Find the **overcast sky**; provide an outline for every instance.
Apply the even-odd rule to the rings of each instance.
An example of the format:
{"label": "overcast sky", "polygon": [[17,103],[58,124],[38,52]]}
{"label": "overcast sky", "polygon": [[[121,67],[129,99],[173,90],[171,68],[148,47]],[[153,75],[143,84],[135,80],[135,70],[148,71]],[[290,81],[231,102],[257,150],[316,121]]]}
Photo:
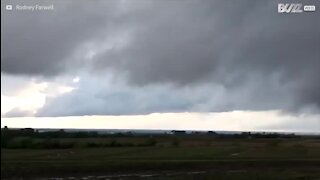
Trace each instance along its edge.
{"label": "overcast sky", "polygon": [[[238,130],[320,131],[320,11],[291,14],[279,14],[277,5],[286,1],[244,0],[239,1],[213,0],[156,0],[34,1],[11,1],[1,1],[1,121],[14,126],[35,126],[42,122],[42,127],[56,127],[51,123],[59,120],[59,128],[72,126],[69,117],[77,117],[77,121],[93,128],[98,127],[109,128],[112,123],[112,128],[134,128],[172,128]],[[6,4],[19,5],[54,5],[54,11],[4,11]],[[303,0],[303,4],[320,6],[319,0]],[[105,124],[97,123],[96,118],[104,119]],[[233,125],[241,122],[241,126]],[[143,123],[137,121],[142,118]]]}

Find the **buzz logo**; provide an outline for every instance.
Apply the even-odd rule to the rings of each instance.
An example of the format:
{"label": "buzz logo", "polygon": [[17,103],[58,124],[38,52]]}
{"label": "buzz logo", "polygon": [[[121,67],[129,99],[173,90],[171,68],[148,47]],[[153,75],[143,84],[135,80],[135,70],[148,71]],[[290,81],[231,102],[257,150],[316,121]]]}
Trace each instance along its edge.
{"label": "buzz logo", "polygon": [[288,3],[284,4],[280,3],[278,5],[278,13],[301,13],[303,12],[302,8],[302,4],[298,4]]}

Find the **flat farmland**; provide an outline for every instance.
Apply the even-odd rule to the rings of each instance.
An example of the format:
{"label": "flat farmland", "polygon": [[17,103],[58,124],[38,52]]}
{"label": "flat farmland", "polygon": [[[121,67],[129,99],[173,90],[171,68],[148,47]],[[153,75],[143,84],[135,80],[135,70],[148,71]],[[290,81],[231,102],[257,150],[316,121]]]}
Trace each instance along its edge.
{"label": "flat farmland", "polygon": [[[55,139],[60,142],[93,143],[101,144],[115,142],[121,145],[113,147],[93,147],[93,148],[77,146],[65,149],[1,149],[1,173],[2,179],[29,178],[50,178],[55,177],[64,178],[68,178],[72,177],[80,179],[84,177],[95,179],[99,177],[107,179],[133,179],[137,178],[166,179],[191,179],[195,178],[210,179],[214,178],[217,179],[257,179],[284,178],[288,177],[292,179],[316,179],[320,178],[320,141],[317,139],[216,139],[204,137],[200,138],[196,137],[158,137],[152,138],[153,142],[152,146],[140,146],[139,143],[150,141],[149,137],[115,137],[111,138]],[[133,144],[128,148],[128,143]]]}

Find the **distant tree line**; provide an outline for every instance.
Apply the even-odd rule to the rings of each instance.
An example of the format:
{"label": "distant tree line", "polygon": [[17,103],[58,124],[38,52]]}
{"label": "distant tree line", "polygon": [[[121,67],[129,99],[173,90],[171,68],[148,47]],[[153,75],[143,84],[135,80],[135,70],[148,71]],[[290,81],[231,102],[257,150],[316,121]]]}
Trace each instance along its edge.
{"label": "distant tree line", "polygon": [[[25,148],[56,149],[60,149],[80,147],[123,147],[127,147],[140,146],[138,147],[154,146],[158,143],[156,138],[153,136],[160,136],[173,137],[170,139],[173,139],[171,143],[172,146],[179,146],[180,142],[177,138],[180,137],[197,137],[222,138],[250,138],[300,138],[301,136],[296,135],[292,133],[291,134],[271,133],[258,133],[246,132],[231,134],[227,134],[217,133],[213,131],[203,132],[196,131],[194,132],[188,132],[179,130],[177,131],[175,130],[168,134],[137,134],[130,132],[126,132],[111,134],[106,133],[102,134],[95,131],[83,131],[67,132],[63,129],[54,131],[46,131],[40,132],[37,130],[29,128],[19,129],[10,129],[6,127],[1,129],[1,148]],[[63,141],[63,139],[92,138],[94,139],[108,137],[113,140],[106,142],[97,142],[91,141],[87,142],[83,141]],[[144,142],[134,143],[130,142],[121,142],[116,140],[117,137],[136,137],[143,137]]]}
{"label": "distant tree line", "polygon": [[201,132],[197,131],[189,133],[188,133],[185,131],[172,131],[173,133],[173,135],[180,136],[207,136],[221,138],[297,138],[301,136],[296,135],[293,133],[286,133],[288,134],[280,133],[275,133],[257,132],[253,132],[255,133],[250,132],[232,133],[218,133],[213,131]]}
{"label": "distant tree line", "polygon": [[80,142],[68,141],[60,141],[66,139],[97,138],[110,137],[114,138],[119,137],[133,137],[134,135],[130,132],[119,133],[113,134],[100,134],[94,131],[90,131],[86,132],[85,131],[71,132],[67,132],[62,129],[61,130],[40,132],[36,130],[30,128],[18,129],[10,129],[6,127],[1,129],[1,148],[5,148],[16,149],[20,148],[43,149],[63,149],[79,147],[93,147],[127,147],[140,146],[138,147],[154,146],[157,142],[155,138],[150,137],[146,138],[144,142],[138,143],[119,142],[113,139],[109,142],[86,142],[78,141]]}

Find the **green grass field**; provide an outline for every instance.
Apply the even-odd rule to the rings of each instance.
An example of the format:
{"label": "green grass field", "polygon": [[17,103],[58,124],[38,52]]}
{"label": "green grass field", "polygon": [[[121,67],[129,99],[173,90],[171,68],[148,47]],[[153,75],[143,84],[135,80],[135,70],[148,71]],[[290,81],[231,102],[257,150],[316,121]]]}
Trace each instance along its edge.
{"label": "green grass field", "polygon": [[[146,147],[110,147],[90,148],[50,149],[1,149],[1,175],[2,179],[18,178],[20,177],[29,178],[44,177],[42,178],[59,177],[81,177],[92,176],[93,179],[103,178],[116,179],[133,179],[137,178],[166,179],[192,179],[196,178],[205,179],[313,179],[320,179],[320,140],[304,139],[223,139],[183,137],[175,138],[179,143],[173,143],[172,137],[158,137],[154,146]],[[117,142],[128,143],[126,142],[136,143],[143,142],[144,137],[131,137],[126,138],[116,138]],[[107,142],[111,140],[110,138],[100,138],[94,139],[61,139],[58,141],[79,141],[86,142],[88,141]]]}

